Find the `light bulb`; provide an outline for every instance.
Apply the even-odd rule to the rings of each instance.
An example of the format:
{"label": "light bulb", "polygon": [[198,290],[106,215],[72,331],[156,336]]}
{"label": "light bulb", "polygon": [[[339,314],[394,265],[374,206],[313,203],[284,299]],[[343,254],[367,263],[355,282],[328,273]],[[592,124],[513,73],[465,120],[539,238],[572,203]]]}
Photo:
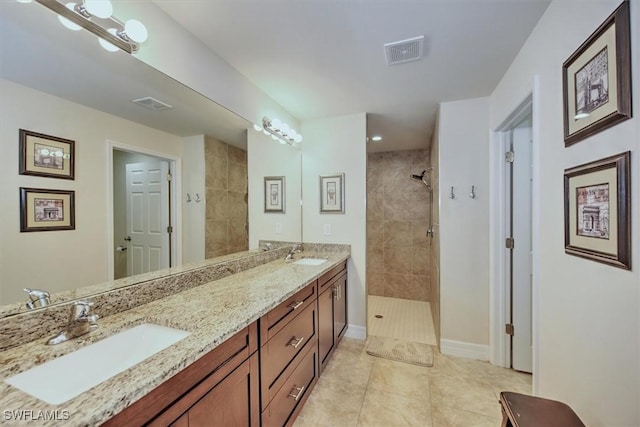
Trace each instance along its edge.
{"label": "light bulb", "polygon": [[272,135],[265,129],[263,129],[263,133],[268,136],[268,135]]}
{"label": "light bulb", "polygon": [[287,123],[283,123],[281,127],[281,130],[284,135],[289,134],[290,130],[290,128],[288,124]]}
{"label": "light bulb", "polygon": [[[101,38],[99,38],[99,42],[102,47],[106,50],[110,52],[114,52],[118,51],[119,48],[111,43]],[[118,30],[111,28],[107,30],[107,31],[115,36]]]}
{"label": "light bulb", "polygon": [[112,15],[113,11],[113,6],[109,0],[85,0],[84,6],[88,13],[95,16],[103,19],[107,19]]}
{"label": "light bulb", "polygon": [[58,150],[53,153],[53,155],[56,157],[63,157],[63,152],[59,150]]}
{"label": "light bulb", "polygon": [[146,41],[148,37],[148,32],[145,26],[139,21],[134,19],[131,19],[126,21],[124,28],[127,35],[130,39],[138,43],[142,43]]}
{"label": "light bulb", "polygon": [[259,132],[263,130],[262,127],[258,126],[260,125],[254,124],[253,126],[255,130]]}
{"label": "light bulb", "polygon": [[303,139],[302,135],[300,134],[296,134],[294,138],[294,141],[297,143],[301,143]]}
{"label": "light bulb", "polygon": [[273,129],[278,130],[281,128],[282,124],[281,120],[276,118],[277,119],[273,119],[271,123],[273,128]]}
{"label": "light bulb", "polygon": [[286,144],[286,141],[283,139],[279,139],[280,144]]}
{"label": "light bulb", "polygon": [[275,135],[272,134],[271,136],[273,140],[278,140],[279,138]]}
{"label": "light bulb", "polygon": [[40,152],[41,155],[47,156],[51,153],[50,152],[49,150],[45,148],[46,149],[41,149]]}
{"label": "light bulb", "polygon": [[[66,27],[68,29],[73,31],[77,31],[82,29],[82,27],[76,24],[68,19],[63,17],[60,15],[58,15],[58,18],[62,25]],[[74,12],[75,14],[75,3],[67,3],[65,6],[70,10]]]}

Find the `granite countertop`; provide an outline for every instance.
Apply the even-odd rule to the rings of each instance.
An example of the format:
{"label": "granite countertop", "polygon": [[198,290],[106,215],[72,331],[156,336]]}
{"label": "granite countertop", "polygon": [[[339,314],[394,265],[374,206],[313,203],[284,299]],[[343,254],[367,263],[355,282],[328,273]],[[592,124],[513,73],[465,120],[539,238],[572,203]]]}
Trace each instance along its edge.
{"label": "granite countertop", "polygon": [[[210,351],[301,289],[307,284],[337,264],[349,258],[349,252],[323,252],[316,255],[320,258],[327,258],[328,262],[318,266],[296,265],[280,259],[149,303],[99,320],[100,327],[89,334],[55,346],[47,346],[44,339],[32,342],[0,352],[0,415],[3,425],[36,425],[92,426],[101,424]],[[142,323],[152,323],[189,331],[190,335],[175,344],[80,395],[60,405],[50,405],[5,383],[6,378],[105,338],[123,330]],[[295,258],[315,256],[313,252],[306,251]],[[15,420],[15,411],[22,411],[23,421]],[[48,420],[52,413],[57,420]]]}

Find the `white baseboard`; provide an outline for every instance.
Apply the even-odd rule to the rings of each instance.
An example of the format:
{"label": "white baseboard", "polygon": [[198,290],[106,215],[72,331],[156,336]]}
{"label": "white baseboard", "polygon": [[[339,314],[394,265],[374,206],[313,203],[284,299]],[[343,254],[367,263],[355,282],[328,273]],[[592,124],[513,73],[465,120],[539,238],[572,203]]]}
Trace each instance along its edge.
{"label": "white baseboard", "polygon": [[349,324],[344,336],[355,339],[361,340],[365,340],[367,336],[366,333],[366,327],[361,326],[357,325]]}
{"label": "white baseboard", "polygon": [[452,340],[440,339],[440,350],[442,354],[460,357],[475,359],[483,361],[489,361],[489,346]]}

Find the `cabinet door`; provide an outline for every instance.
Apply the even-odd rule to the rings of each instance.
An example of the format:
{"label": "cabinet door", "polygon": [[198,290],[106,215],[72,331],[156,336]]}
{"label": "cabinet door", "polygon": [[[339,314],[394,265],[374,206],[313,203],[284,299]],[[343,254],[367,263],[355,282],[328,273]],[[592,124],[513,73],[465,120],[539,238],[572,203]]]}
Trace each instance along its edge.
{"label": "cabinet door", "polygon": [[334,313],[333,312],[334,320],[334,340],[337,344],[338,341],[346,331],[347,321],[347,276],[345,272],[338,280],[335,284]]}
{"label": "cabinet door", "polygon": [[[191,407],[187,413],[189,427],[240,426],[260,426],[259,413],[258,391],[255,385],[257,376],[257,354],[247,360]],[[253,370],[251,367],[252,363],[255,365]]]}
{"label": "cabinet door", "polygon": [[333,288],[327,288],[318,298],[318,321],[319,343],[319,361],[322,369],[327,361],[330,353],[334,346],[334,326],[333,314],[334,292]]}

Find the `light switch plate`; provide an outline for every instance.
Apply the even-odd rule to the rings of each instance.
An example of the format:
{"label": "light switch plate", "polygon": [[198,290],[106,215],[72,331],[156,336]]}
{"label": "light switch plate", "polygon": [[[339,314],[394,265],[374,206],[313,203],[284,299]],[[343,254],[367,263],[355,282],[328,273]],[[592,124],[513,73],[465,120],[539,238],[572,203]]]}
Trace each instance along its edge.
{"label": "light switch plate", "polygon": [[332,234],[331,224],[324,224],[324,228],[323,233],[325,236],[328,236]]}
{"label": "light switch plate", "polygon": [[275,225],[275,233],[277,234],[281,234],[282,232],[282,223],[278,222]]}

